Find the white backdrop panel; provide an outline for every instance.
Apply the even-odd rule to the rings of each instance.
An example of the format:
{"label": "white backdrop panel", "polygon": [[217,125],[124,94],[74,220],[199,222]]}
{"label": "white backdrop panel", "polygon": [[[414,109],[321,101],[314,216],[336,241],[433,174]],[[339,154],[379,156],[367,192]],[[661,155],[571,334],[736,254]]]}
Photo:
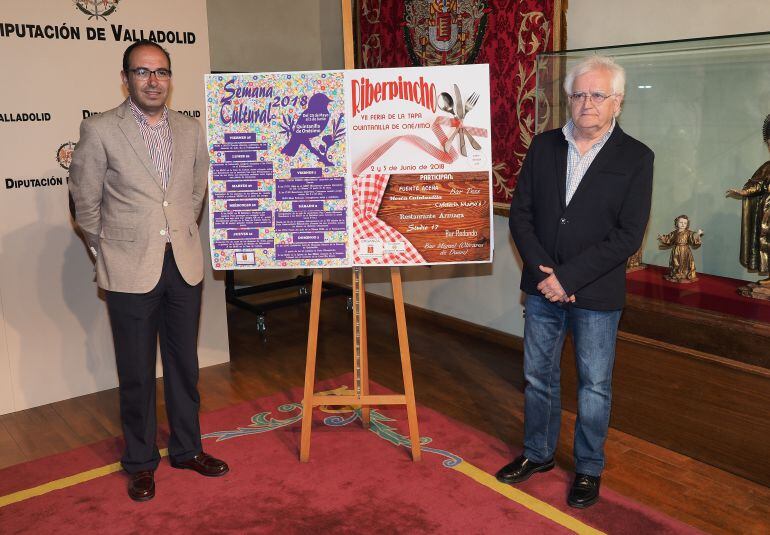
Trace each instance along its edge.
{"label": "white backdrop panel", "polygon": [[[5,75],[0,90],[0,175],[3,181],[0,193],[0,293],[5,341],[0,333],[0,414],[114,387],[117,383],[111,334],[104,300],[97,292],[92,265],[82,243],[73,230],[68,207],[66,156],[59,147],[78,140],[79,123],[86,114],[116,107],[125,97],[120,79],[122,52],[133,39],[154,34],[182,42],[162,43],[171,53],[174,78],[170,107],[201,118],[203,107],[203,75],[210,71],[205,0],[122,0],[113,12],[97,17],[82,12],[98,6],[101,14],[116,2],[79,2],[55,0],[28,2],[1,1],[0,27],[0,68]],[[200,340],[201,366],[224,362],[229,358],[222,282],[213,280],[209,268],[206,278]]]}

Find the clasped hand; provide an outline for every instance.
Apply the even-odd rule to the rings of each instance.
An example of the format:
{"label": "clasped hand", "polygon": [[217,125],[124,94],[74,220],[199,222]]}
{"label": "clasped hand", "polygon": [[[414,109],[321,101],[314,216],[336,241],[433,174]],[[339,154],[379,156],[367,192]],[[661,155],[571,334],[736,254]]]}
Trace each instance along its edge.
{"label": "clasped hand", "polygon": [[553,268],[541,265],[539,265],[539,269],[544,273],[548,274],[549,276],[538,284],[537,288],[543,295],[547,299],[552,302],[566,302],[575,303],[575,296],[573,295],[568,296],[555,275]]}

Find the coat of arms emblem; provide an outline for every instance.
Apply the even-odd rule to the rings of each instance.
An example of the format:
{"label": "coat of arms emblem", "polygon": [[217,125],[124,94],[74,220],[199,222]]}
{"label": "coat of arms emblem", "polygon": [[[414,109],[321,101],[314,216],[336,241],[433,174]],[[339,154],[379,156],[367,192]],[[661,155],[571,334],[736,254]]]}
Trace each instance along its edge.
{"label": "coat of arms emblem", "polygon": [[406,46],[413,64],[417,66],[451,65],[473,63],[477,56],[485,35],[487,26],[488,0],[411,0],[406,0],[404,8],[404,31]]}
{"label": "coat of arms emblem", "polygon": [[74,149],[76,145],[73,141],[69,141],[64,143],[57,149],[56,154],[56,159],[58,163],[63,169],[68,170],[70,166]]}
{"label": "coat of arms emblem", "polygon": [[89,20],[93,18],[106,20],[106,17],[115,12],[120,1],[121,0],[75,0],[74,2],[77,9],[84,14],[88,15]]}

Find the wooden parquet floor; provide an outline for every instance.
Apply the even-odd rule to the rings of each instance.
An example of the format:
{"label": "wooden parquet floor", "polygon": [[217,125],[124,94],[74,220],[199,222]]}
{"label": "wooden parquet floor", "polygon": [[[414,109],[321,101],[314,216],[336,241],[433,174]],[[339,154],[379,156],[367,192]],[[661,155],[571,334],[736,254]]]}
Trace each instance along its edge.
{"label": "wooden parquet floor", "polygon": [[[522,354],[505,346],[422,319],[410,319],[407,314],[417,402],[427,406],[511,444],[511,456],[518,454],[523,434]],[[623,433],[611,429],[607,444],[608,464],[602,484],[709,533],[770,533],[770,489]],[[257,331],[254,315],[231,306],[228,310],[231,363],[202,369],[200,387],[204,412],[213,410],[303,384],[308,314],[307,304],[271,311],[268,316],[268,331],[265,340]],[[120,434],[117,390],[110,390],[19,412],[0,416],[0,468],[68,450]],[[346,309],[344,296],[326,299],[322,306],[319,339],[317,380],[338,376],[352,370],[351,315]],[[402,391],[401,370],[392,311],[370,304],[368,310],[370,378],[393,390]],[[565,412],[557,458],[558,465],[568,470],[572,467],[571,450],[574,415]],[[158,406],[159,421],[165,421],[164,407]]]}

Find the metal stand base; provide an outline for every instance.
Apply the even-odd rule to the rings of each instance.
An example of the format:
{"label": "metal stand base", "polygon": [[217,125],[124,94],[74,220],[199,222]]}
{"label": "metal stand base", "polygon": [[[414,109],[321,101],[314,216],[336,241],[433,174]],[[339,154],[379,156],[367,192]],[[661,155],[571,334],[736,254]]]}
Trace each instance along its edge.
{"label": "metal stand base", "polygon": [[[257,315],[257,331],[265,337],[267,333],[267,322],[266,313],[271,310],[310,301],[311,297],[309,286],[312,282],[312,276],[306,275],[301,275],[294,278],[236,289],[234,281],[234,270],[226,270],[225,275],[225,290],[226,302]],[[286,297],[256,304],[240,299],[245,296],[264,293],[298,286],[298,295],[291,297]],[[322,295],[327,297],[335,295],[351,295],[351,290],[325,282],[322,287]]]}

